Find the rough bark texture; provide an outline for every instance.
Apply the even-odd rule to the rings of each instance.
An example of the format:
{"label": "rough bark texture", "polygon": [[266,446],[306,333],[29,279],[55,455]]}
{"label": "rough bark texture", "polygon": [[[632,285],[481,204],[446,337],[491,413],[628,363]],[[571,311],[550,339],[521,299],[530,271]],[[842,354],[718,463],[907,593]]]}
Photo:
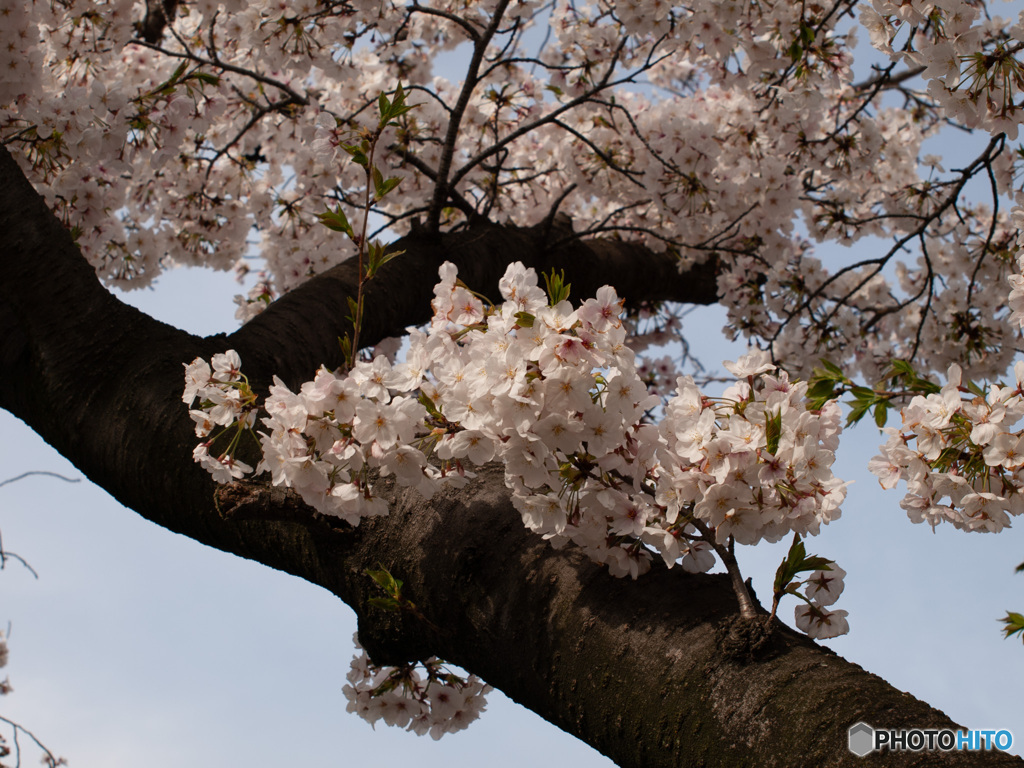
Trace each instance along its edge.
{"label": "rough bark texture", "polygon": [[[740,621],[727,579],[658,569],[637,582],[615,579],[571,550],[556,552],[524,529],[504,490],[500,470],[488,466],[465,490],[441,492],[428,503],[413,492],[390,490],[391,513],[351,530],[316,517],[292,493],[249,483],[219,489],[190,459],[195,439],[181,401],[182,363],[234,347],[258,387],[276,373],[293,385],[309,377],[320,363],[337,364],[337,340],[356,275],[344,265],[302,286],[231,337],[199,338],[162,324],[119,302],[98,284],[94,274],[5,150],[0,151],[0,405],[26,422],[95,482],[144,517],[199,541],[288,572],[329,589],[358,612],[362,642],[380,664],[438,655],[460,664],[624,766],[1022,765],[1005,754],[901,753],[859,760],[847,751],[847,728],[859,720],[888,727],[953,727],[947,717],[784,627],[752,654],[750,626]],[[565,268],[579,297],[608,282],[632,300],[669,298],[707,303],[715,300],[713,264],[679,275],[671,259],[622,242],[578,242],[551,249],[551,233],[483,225],[456,235],[412,235],[400,244],[407,252],[373,283],[364,339],[379,338],[426,319],[437,266],[445,259],[454,261],[466,282],[496,296],[495,284],[508,261]],[[371,583],[364,571],[381,563],[399,578],[430,624],[369,608]]]}

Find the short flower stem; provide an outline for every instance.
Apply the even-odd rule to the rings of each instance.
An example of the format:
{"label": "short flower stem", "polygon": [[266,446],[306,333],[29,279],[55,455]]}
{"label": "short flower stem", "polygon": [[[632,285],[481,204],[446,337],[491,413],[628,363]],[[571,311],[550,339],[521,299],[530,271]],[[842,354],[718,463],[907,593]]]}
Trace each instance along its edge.
{"label": "short flower stem", "polygon": [[776,615],[780,599],[778,594],[773,596],[773,601],[770,613],[765,622],[765,629],[769,630]]}
{"label": "short flower stem", "polygon": [[691,521],[701,534],[703,539],[709,543],[725,565],[730,579],[731,585],[737,598],[741,616],[746,619],[754,619],[758,615],[752,599],[744,581],[734,554],[734,540],[730,538],[728,548],[717,543],[714,535],[704,523],[693,517]]}
{"label": "short flower stem", "polygon": [[367,156],[368,160],[365,171],[366,175],[366,191],[364,200],[363,221],[358,246],[358,275],[357,296],[355,316],[353,320],[353,333],[351,349],[351,357],[348,363],[349,370],[354,366],[358,353],[363,311],[363,299],[364,287],[367,280],[364,263],[364,258],[368,233],[368,221],[371,205],[371,198],[373,158],[377,142],[380,136],[380,130],[371,139]]}

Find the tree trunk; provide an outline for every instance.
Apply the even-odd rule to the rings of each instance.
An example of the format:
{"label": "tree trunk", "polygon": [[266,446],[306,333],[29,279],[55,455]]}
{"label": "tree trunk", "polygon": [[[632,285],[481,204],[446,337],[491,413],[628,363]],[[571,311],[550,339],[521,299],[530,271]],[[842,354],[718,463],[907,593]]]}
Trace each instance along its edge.
{"label": "tree trunk", "polygon": [[[885,728],[955,727],[947,717],[780,625],[765,644],[739,615],[726,577],[656,569],[635,582],[613,578],[572,549],[556,551],[523,527],[504,490],[500,469],[489,465],[465,489],[443,491],[427,502],[412,491],[388,489],[391,513],[353,528],[316,516],[290,492],[249,482],[218,488],[190,457],[196,440],[182,403],[183,363],[230,348],[238,350],[251,383],[263,390],[275,373],[293,386],[311,377],[318,364],[337,365],[347,297],[354,292],[354,268],[346,264],[307,282],[233,335],[199,338],[156,321],[111,297],[6,150],[0,150],[0,362],[0,405],[25,421],[94,482],[149,520],[217,548],[273,566],[327,588],[357,610],[361,641],[379,664],[439,656],[468,669],[547,719],[624,765],[727,765],[778,766],[869,765],[847,751],[847,727],[860,720]],[[482,224],[451,235],[412,234],[396,246],[406,250],[371,283],[364,339],[370,342],[426,319],[439,263],[453,260],[467,284],[492,295],[507,262],[520,260],[539,269],[565,267],[577,298],[608,282],[629,300],[715,301],[715,266],[712,262],[680,275],[671,256],[619,241],[574,241],[547,248],[560,234]],[[401,580],[428,623],[369,607],[372,583],[364,572],[381,564]],[[1021,765],[1020,759],[1000,753],[903,752],[885,756],[885,765]]]}

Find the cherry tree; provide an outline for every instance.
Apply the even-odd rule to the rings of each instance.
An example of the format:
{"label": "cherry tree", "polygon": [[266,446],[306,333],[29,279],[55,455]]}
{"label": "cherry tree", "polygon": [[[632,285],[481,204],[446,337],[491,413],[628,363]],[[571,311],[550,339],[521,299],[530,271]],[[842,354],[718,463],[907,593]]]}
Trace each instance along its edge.
{"label": "cherry tree", "polygon": [[[0,401],[124,504],[164,527],[321,584],[357,610],[361,648],[346,687],[353,712],[435,737],[470,724],[491,684],[624,765],[847,761],[846,728],[872,718],[889,727],[953,727],[950,721],[780,624],[781,609],[811,638],[833,638],[857,622],[840,606],[844,570],[806,540],[840,516],[847,484],[831,472],[843,425],[871,414],[889,435],[869,467],[914,521],[996,533],[1024,510],[1024,363],[1014,361],[1024,312],[1024,261],[1018,261],[1018,131],[1024,22],[996,18],[983,3],[855,3],[473,2],[89,2],[0,3],[4,55],[0,77],[0,258],[4,258]],[[251,294],[237,298],[240,330],[200,339],[127,308],[105,289],[147,287],[163,270],[182,264],[261,274]],[[717,389],[687,353],[682,307],[719,303],[729,311],[725,334],[750,344]],[[765,607],[752,595],[735,558],[736,547],[791,539]],[[976,155],[941,159],[925,147],[942,130],[982,136]],[[855,66],[855,18],[869,35],[876,63]],[[980,756],[934,753],[909,757],[973,765]]]}

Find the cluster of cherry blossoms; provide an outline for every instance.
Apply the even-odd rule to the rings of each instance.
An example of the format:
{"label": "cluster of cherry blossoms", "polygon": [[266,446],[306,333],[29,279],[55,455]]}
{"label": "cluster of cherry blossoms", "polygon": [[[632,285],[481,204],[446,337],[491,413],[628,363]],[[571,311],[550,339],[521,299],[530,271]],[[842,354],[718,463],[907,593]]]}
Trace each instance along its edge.
{"label": "cluster of cherry blossoms", "polygon": [[[982,17],[982,8],[976,3],[954,0],[896,2],[892,0],[872,0],[871,7],[861,7],[859,19],[871,34],[871,42],[876,48],[923,70],[922,76],[928,83],[928,96],[938,102],[952,119],[970,128],[981,128],[993,134],[1004,132],[1012,139],[1016,139],[1019,121],[1018,113],[1024,106],[1024,72],[1015,56],[1024,46],[1024,23],[1009,25],[1000,18]],[[899,36],[902,46],[894,50],[893,44]],[[906,29],[910,30],[905,40],[900,33]]]}
{"label": "cluster of cherry blossoms", "polygon": [[[418,735],[428,734],[436,740],[446,734],[462,730],[479,717],[486,706],[486,694],[493,689],[472,674],[464,678],[448,670],[442,661],[435,657],[421,663],[395,667],[377,667],[364,652],[354,658],[343,691],[349,702],[347,709],[373,724],[382,719],[388,725],[403,728]],[[359,648],[358,636],[354,636],[355,645]]]}
{"label": "cluster of cherry blossoms", "polygon": [[[378,356],[373,363],[359,362],[347,376],[323,369],[296,394],[276,379],[263,406],[268,416],[261,421],[271,432],[260,435],[263,457],[256,470],[270,472],[274,484],[295,488],[305,501],[323,514],[337,516],[356,526],[362,517],[387,513],[387,505],[372,493],[368,469],[379,468],[384,475],[394,471],[398,479],[429,497],[435,489],[422,452],[409,444],[422,436],[427,412],[417,400],[390,394],[397,389],[408,391],[419,386],[419,377],[401,374],[409,365],[392,367],[384,356]],[[190,410],[198,436],[211,438],[195,447],[194,456],[219,482],[230,482],[254,470],[233,456],[241,434],[252,433],[256,416],[255,398],[240,374],[238,354],[232,350],[213,357],[213,368],[200,358],[186,367],[186,388],[183,399],[190,406],[198,396],[200,408]],[[209,450],[225,432],[231,441],[215,457]],[[210,436],[217,426],[229,428]]]}
{"label": "cluster of cherry blossoms", "polygon": [[[229,350],[224,353],[214,355],[210,363],[198,358],[186,367],[183,402],[190,407],[189,414],[194,422],[197,436],[210,439],[197,445],[193,452],[194,460],[208,470],[217,482],[230,482],[252,472],[252,467],[234,457],[239,440],[254,425],[257,412],[256,397],[240,372],[241,362],[236,352]],[[209,453],[215,439],[228,436],[230,442],[216,455]],[[190,408],[198,397],[199,408]],[[223,429],[214,434],[217,427],[226,428],[231,427],[230,431]]]}
{"label": "cluster of cherry blossoms", "polygon": [[[276,297],[273,287],[268,276],[264,271],[260,271],[257,276],[257,281],[251,288],[246,296],[235,295],[233,300],[237,308],[234,316],[240,323],[244,324],[263,311]],[[249,269],[243,265],[242,269],[236,266],[236,275],[241,283]]]}
{"label": "cluster of cherry blossoms", "polygon": [[[857,11],[877,48],[894,57],[891,83],[854,77],[854,32],[839,31],[855,4],[729,3],[701,0],[682,6],[655,0],[575,2],[453,2],[271,3],[264,0],[206,0],[178,5],[155,41],[144,31],[152,2],[68,0],[2,4],[0,39],[11,60],[0,78],[0,137],[66,224],[102,278],[123,287],[143,285],[172,264],[200,264],[228,270],[249,249],[254,226],[272,285],[239,303],[242,320],[256,313],[269,291],[280,294],[354,254],[352,245],[331,237],[316,221],[326,202],[361,207],[367,186],[360,169],[338,161],[344,141],[369,125],[367,105],[402,81],[416,96],[417,110],[389,129],[377,159],[385,176],[403,181],[377,208],[402,235],[443,172],[451,199],[437,209],[442,230],[481,213],[496,222],[528,225],[545,221],[554,206],[571,217],[577,232],[627,231],[656,250],[671,246],[686,266],[724,252],[720,286],[732,333],[749,335],[796,375],[823,353],[871,379],[891,356],[917,356],[937,372],[952,363],[985,365],[984,376],[1005,368],[1013,339],[983,319],[1000,309],[989,288],[1004,281],[1007,269],[987,245],[1009,229],[1008,216],[958,201],[963,179],[990,170],[1002,194],[1012,188],[1017,158],[994,149],[978,163],[951,159],[952,174],[920,155],[922,142],[949,118],[996,133],[1017,129],[1022,27],[958,0],[935,3],[878,1]],[[812,243],[796,234],[796,220],[805,220],[812,240],[852,243],[865,235],[922,240],[922,263],[905,267],[899,295],[888,272],[868,259],[861,268],[835,268],[815,257]],[[490,65],[463,82],[432,66],[437,54],[477,47]],[[981,356],[947,343],[949,327],[976,334]],[[887,109],[879,100],[895,88],[915,109]],[[916,88],[907,74],[922,68],[928,88]],[[550,30],[539,49],[530,30]],[[956,222],[961,214],[974,222],[968,233]],[[900,259],[899,246],[881,261]]]}
{"label": "cluster of cherry blossoms", "polygon": [[1024,414],[1024,361],[1014,365],[1015,382],[1007,386],[992,384],[987,393],[974,384],[964,381],[959,366],[952,366],[947,373],[948,381],[939,391],[913,397],[902,411],[902,427],[883,430],[890,436],[881,455],[872,459],[868,465],[885,489],[893,488],[902,479],[907,485],[907,493],[900,505],[914,522],[926,522],[933,527],[941,522],[949,522],[961,530],[997,532],[1010,525],[1010,517],[1024,513],[1024,430],[1014,429]]}
{"label": "cluster of cherry blossoms", "polygon": [[[653,552],[689,571],[708,571],[719,557],[732,561],[725,545],[776,541],[789,533],[816,534],[821,525],[838,517],[846,486],[830,472],[841,429],[838,406],[832,401],[817,411],[807,410],[806,385],[777,370],[764,352],[755,351],[726,366],[739,380],[717,398],[706,397],[689,378],[680,378],[658,424],[652,418],[662,403],[640,380],[620,317],[621,301],[608,286],[574,309],[565,297],[569,289],[552,276],[549,296],[539,287],[535,271],[513,263],[499,283],[503,304],[491,307],[457,280],[455,267],[445,263],[435,294],[430,332],[413,332],[406,362],[394,365],[384,356],[358,363],[346,374],[322,369],[295,394],[276,381],[265,404],[259,471],[269,470],[273,483],[293,488],[315,509],[357,525],[362,517],[387,513],[387,504],[373,492],[373,469],[429,496],[441,482],[464,483],[473,466],[500,459],[513,500],[526,526],[559,546],[571,541],[616,575],[636,577],[649,568]],[[216,355],[212,369],[201,359],[186,367],[186,403],[199,396],[200,408],[191,412],[200,436],[207,437],[215,424],[233,436],[231,445],[215,457],[209,450],[217,436],[197,446],[195,457],[223,483],[249,470],[230,455],[240,433],[253,429],[255,402],[239,373],[237,354]]]}
{"label": "cluster of cherry blossoms", "polygon": [[849,629],[847,618],[848,612],[840,609],[832,610],[827,608],[836,602],[844,590],[846,572],[834,562],[828,562],[827,568],[815,571],[803,583],[805,602],[798,604],[795,608],[795,623],[797,628],[816,639],[826,639],[848,633]]}

